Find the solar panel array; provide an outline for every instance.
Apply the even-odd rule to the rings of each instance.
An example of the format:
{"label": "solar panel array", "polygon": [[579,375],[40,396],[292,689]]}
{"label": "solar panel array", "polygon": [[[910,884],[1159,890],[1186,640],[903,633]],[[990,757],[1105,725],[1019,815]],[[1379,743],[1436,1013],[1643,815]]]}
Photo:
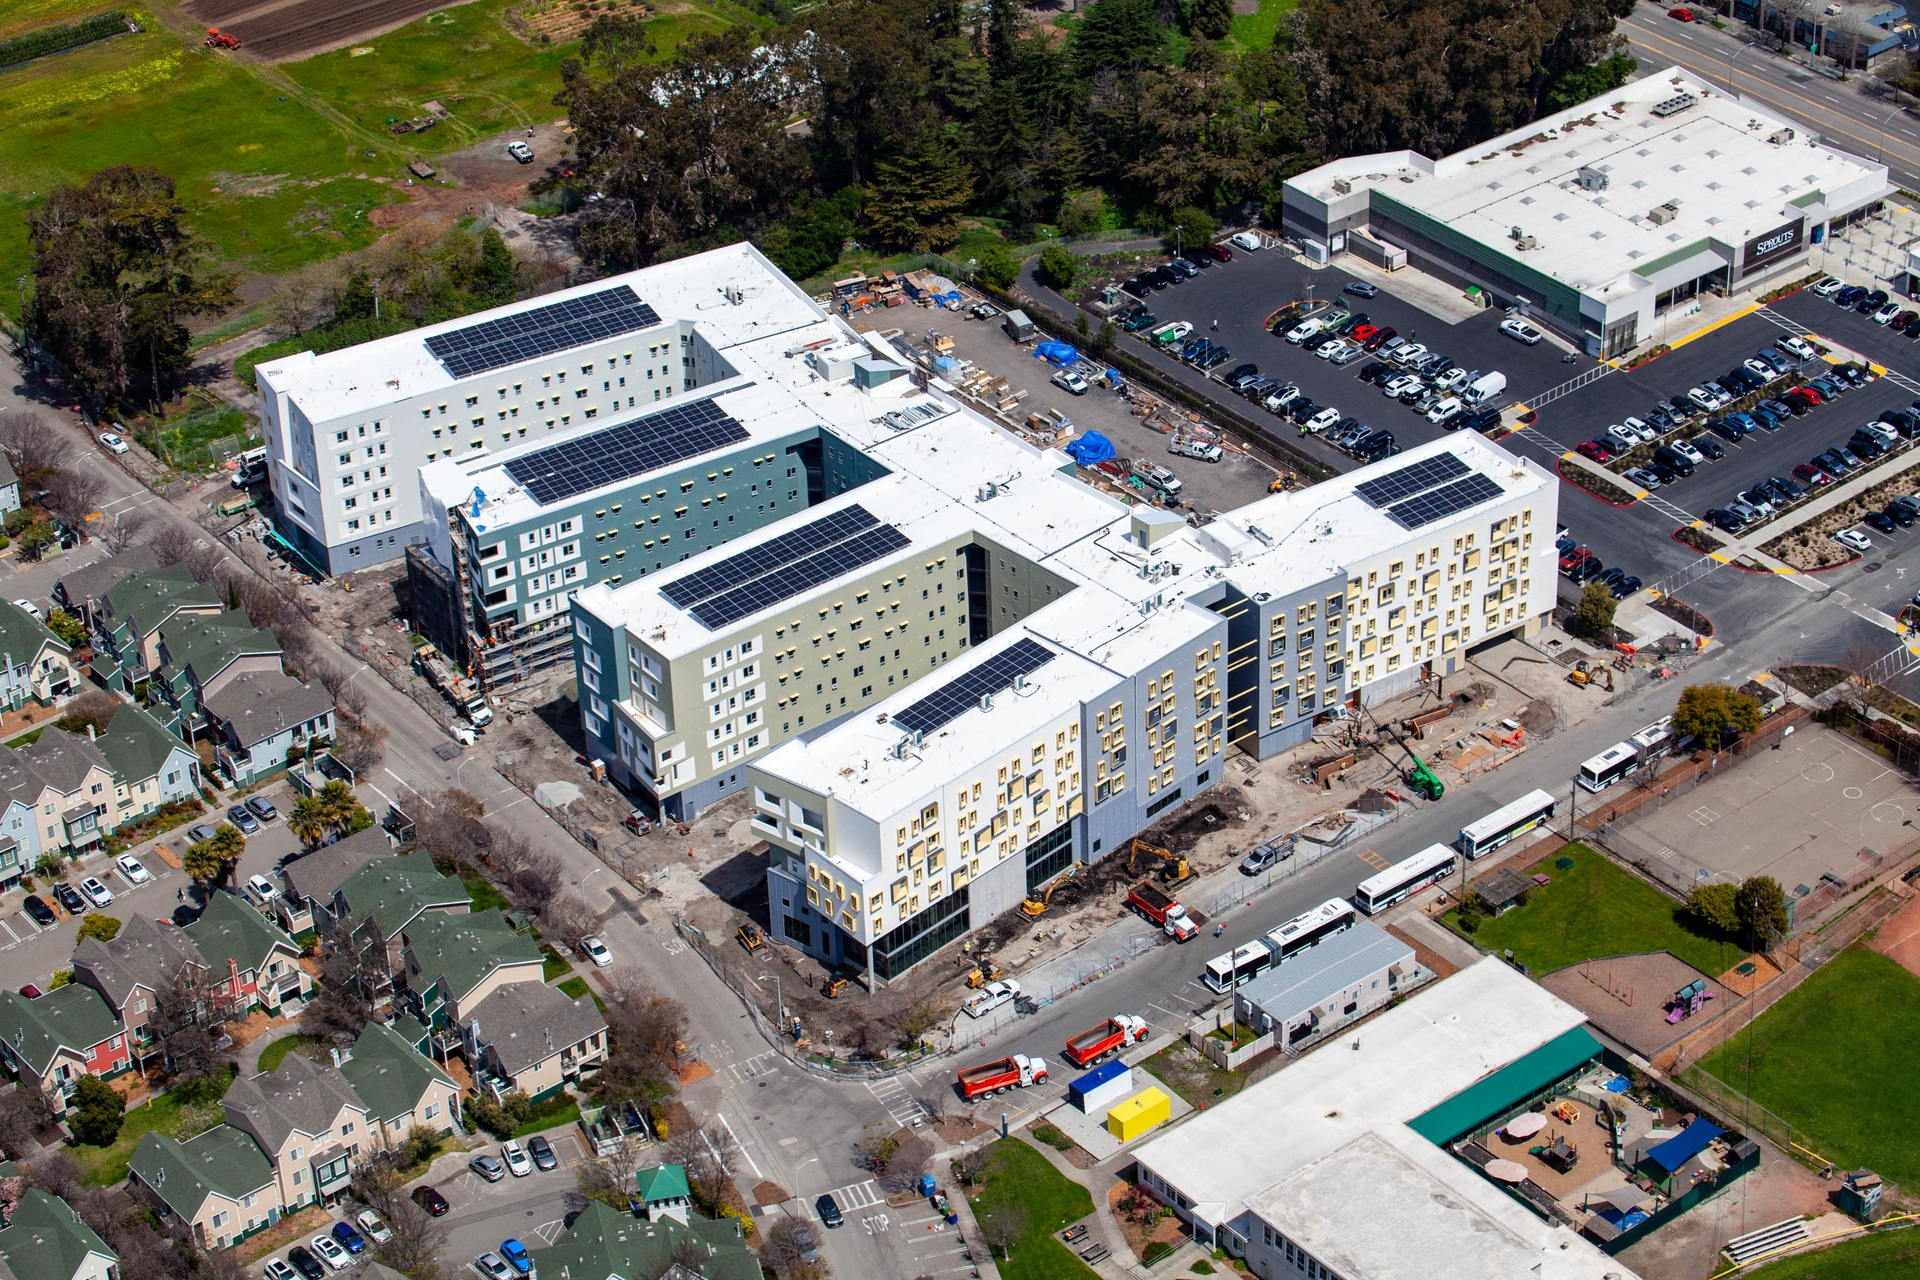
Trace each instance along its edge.
{"label": "solar panel array", "polygon": [[1468,473],[1470,468],[1455,455],[1447,453],[1422,460],[1357,486],[1353,492],[1375,509],[1389,506],[1422,491]]}
{"label": "solar panel array", "polygon": [[1474,474],[1388,508],[1387,515],[1404,529],[1415,530],[1502,495],[1504,491],[1498,484],[1483,475]]}
{"label": "solar panel array", "polygon": [[1057,655],[1030,638],[1023,638],[992,658],[894,715],[893,721],[911,732],[932,733],[979,704],[981,698],[1012,686],[1018,676],[1029,674],[1052,660]]}
{"label": "solar panel array", "polygon": [[746,429],[709,399],[679,405],[605,430],[563,441],[545,449],[510,460],[505,465],[506,472],[543,505],[749,439]]}
{"label": "solar panel array", "polygon": [[688,612],[707,629],[716,631],[736,621],[891,554],[910,545],[910,539],[893,526],[885,525],[872,529],[719,594],[692,607]]}
{"label": "solar panel array", "polygon": [[431,354],[441,361],[451,376],[461,378],[580,346],[661,323],[660,316],[625,284],[611,289],[503,317],[428,338],[426,344]]}
{"label": "solar panel array", "polygon": [[781,568],[834,543],[842,542],[880,523],[877,518],[857,503],[661,587],[661,593],[671,602],[683,609]]}

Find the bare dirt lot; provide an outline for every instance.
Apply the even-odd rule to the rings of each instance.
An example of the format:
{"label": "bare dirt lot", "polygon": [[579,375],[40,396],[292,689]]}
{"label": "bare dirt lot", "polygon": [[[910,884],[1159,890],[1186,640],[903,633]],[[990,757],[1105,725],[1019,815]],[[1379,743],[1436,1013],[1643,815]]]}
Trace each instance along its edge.
{"label": "bare dirt lot", "polygon": [[396,29],[428,13],[458,6],[463,0],[435,4],[429,0],[188,0],[181,12],[205,26],[220,29],[241,38],[246,53],[263,62],[292,62],[347,45]]}

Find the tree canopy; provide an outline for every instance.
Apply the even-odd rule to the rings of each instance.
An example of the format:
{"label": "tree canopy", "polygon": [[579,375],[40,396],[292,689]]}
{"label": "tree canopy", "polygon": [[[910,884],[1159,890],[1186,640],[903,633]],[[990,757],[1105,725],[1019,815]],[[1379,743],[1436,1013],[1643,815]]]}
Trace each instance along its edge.
{"label": "tree canopy", "polygon": [[1758,701],[1726,685],[1710,684],[1689,686],[1683,690],[1676,705],[1672,727],[1677,736],[1698,735],[1709,740],[1729,724],[1742,733],[1750,733],[1758,727],[1761,717]]}

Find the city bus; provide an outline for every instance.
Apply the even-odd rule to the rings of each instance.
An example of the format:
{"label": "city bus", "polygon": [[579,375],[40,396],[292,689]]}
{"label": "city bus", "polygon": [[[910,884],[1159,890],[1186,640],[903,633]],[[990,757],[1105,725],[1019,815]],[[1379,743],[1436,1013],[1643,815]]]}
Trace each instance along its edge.
{"label": "city bus", "polygon": [[1208,962],[1203,977],[1208,987],[1217,993],[1224,994],[1234,986],[1241,985],[1267,972],[1273,963],[1273,953],[1264,940],[1257,940]]}
{"label": "city bus", "polygon": [[1620,742],[1582,764],[1577,777],[1578,786],[1592,793],[1601,792],[1638,770],[1642,763],[1640,753],[1632,742]]}
{"label": "city bus", "polygon": [[1440,881],[1458,868],[1459,856],[1455,850],[1444,845],[1436,844],[1357,885],[1353,901],[1358,908],[1369,915],[1375,914],[1400,902],[1415,893]]}
{"label": "city bus", "polygon": [[1555,798],[1543,790],[1536,790],[1500,808],[1462,829],[1457,842],[1458,849],[1470,861],[1538,827],[1554,815],[1556,806]]}
{"label": "city bus", "polygon": [[1326,938],[1351,927],[1357,918],[1353,906],[1344,899],[1332,899],[1276,928],[1267,935],[1268,946],[1273,949],[1276,963],[1282,963]]}

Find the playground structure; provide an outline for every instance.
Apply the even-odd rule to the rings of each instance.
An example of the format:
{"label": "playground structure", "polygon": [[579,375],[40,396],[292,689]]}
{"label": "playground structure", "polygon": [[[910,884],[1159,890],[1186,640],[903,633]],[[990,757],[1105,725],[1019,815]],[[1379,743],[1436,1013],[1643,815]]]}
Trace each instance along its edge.
{"label": "playground structure", "polygon": [[1596,967],[1595,962],[1590,959],[1579,966],[1582,976],[1628,1007],[1632,1007],[1634,1003],[1634,989],[1632,984],[1617,977],[1611,968],[1603,965]]}
{"label": "playground structure", "polygon": [[1715,993],[1709,990],[1705,979],[1698,979],[1679,990],[1668,1003],[1666,1021],[1670,1024],[1676,1024],[1702,1011],[1708,1001],[1714,998]]}

